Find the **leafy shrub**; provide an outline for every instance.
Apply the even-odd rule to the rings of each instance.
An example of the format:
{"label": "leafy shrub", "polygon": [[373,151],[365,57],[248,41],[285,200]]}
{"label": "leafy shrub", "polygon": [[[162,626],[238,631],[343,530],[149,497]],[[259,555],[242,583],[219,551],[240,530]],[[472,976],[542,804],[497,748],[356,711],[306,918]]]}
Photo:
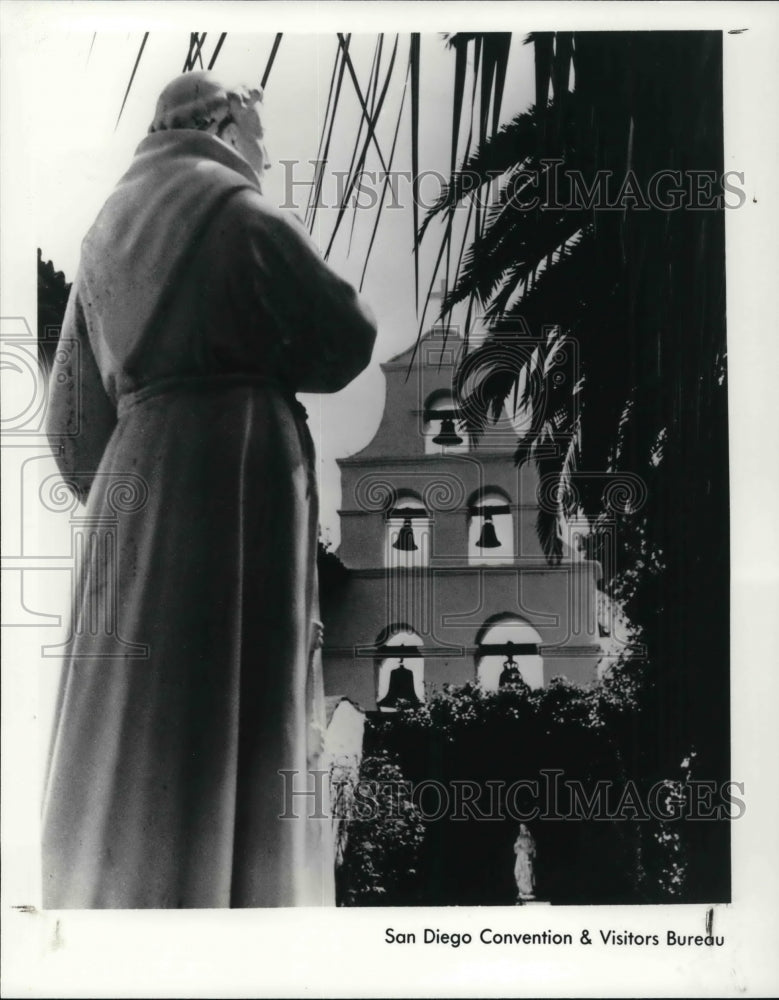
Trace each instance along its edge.
{"label": "leafy shrub", "polygon": [[395,905],[409,900],[409,887],[413,887],[419,850],[424,836],[424,824],[418,811],[411,802],[410,787],[397,763],[388,752],[363,757],[357,781],[342,789],[342,807],[346,812],[344,825],[346,832],[342,863],[337,870],[337,897],[339,905]]}

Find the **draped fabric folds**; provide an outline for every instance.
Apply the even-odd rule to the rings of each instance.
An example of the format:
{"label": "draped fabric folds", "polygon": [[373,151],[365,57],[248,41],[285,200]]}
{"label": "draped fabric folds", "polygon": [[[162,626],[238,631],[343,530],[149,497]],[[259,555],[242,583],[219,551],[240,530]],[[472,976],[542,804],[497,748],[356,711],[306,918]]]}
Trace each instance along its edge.
{"label": "draped fabric folds", "polygon": [[[149,135],[85,241],[50,382],[49,435],[63,474],[86,503],[76,519],[86,540],[60,694],[44,807],[43,886],[45,907],[202,907],[324,905],[334,902],[330,819],[311,817],[316,803],[327,813],[326,782],[318,772],[324,723],[321,663],[313,636],[318,610],[316,573],[317,501],[313,446],[295,390],[336,392],[368,364],[375,335],[373,321],[352,290],[324,264],[299,223],[265,204],[243,160],[211,135],[182,131]],[[295,794],[319,788],[320,799]]]}

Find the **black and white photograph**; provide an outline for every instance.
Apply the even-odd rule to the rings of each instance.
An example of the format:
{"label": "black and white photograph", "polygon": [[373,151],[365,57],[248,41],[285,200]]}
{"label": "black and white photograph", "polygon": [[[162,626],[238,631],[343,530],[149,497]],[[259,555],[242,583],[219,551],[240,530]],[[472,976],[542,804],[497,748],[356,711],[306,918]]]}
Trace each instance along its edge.
{"label": "black and white photograph", "polygon": [[4,996],[466,996],[773,995],[779,985],[776,742],[777,544],[773,294],[777,262],[777,12],[767,4],[425,3],[9,3],[2,10],[3,744]]}

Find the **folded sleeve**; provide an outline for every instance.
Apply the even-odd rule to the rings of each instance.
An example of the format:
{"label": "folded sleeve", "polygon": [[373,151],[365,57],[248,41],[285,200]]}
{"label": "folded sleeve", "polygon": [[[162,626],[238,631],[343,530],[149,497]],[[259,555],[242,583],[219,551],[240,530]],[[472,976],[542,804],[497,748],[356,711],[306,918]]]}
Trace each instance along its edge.
{"label": "folded sleeve", "polygon": [[49,383],[46,429],[49,441],[61,473],[73,487],[81,502],[85,504],[92,482],[116,423],[116,409],[106,393],[90,344],[84,312],[78,289],[78,282],[74,282],[68,302]]}
{"label": "folded sleeve", "polygon": [[231,297],[244,300],[250,312],[250,324],[269,360],[269,366],[296,391],[320,393],[336,392],[344,387],[366,368],[371,358],[376,335],[376,326],[373,313],[348,282],[340,278],[325,262],[301,222],[293,215],[269,207],[255,192],[243,192],[231,205],[242,237],[233,243],[230,254],[236,257],[232,275]]}

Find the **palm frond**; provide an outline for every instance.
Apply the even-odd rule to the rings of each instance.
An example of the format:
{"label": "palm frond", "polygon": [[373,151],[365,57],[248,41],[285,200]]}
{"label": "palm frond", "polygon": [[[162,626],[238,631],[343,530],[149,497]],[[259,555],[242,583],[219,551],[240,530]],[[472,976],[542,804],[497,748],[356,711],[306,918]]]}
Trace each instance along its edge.
{"label": "palm frond", "polygon": [[[492,311],[488,311],[489,318],[496,319],[501,316],[507,320],[521,317],[534,332],[539,332],[546,325],[555,324],[572,329],[580,321],[590,295],[597,295],[596,288],[590,286],[591,269],[581,268],[581,262],[586,255],[594,263],[594,233],[592,227],[588,226],[572,235],[561,248],[555,264],[536,275],[533,285],[512,303],[496,300]],[[517,268],[508,273],[505,280],[516,288],[519,273],[524,273],[524,266],[518,263]]]}
{"label": "palm frond", "polygon": [[213,70],[225,40],[227,33],[223,31],[220,35],[208,65],[208,69],[209,71]]}
{"label": "palm frond", "polygon": [[261,81],[260,87],[263,91],[267,84],[283,35],[282,33],[277,33],[275,37]]}
{"label": "palm frond", "polygon": [[372,121],[370,113],[348,50],[348,46],[344,35],[338,32],[337,37],[342,50],[347,69],[364,118],[367,124],[368,132],[368,139],[374,146],[383,170],[388,173],[384,156],[375,133],[376,122]]}
{"label": "palm frond", "polygon": [[[382,214],[383,207],[390,181],[391,175],[389,171],[384,180],[379,202],[370,239],[362,269],[359,288],[362,290],[368,266]],[[409,65],[405,79],[389,157],[388,164],[391,171],[394,160],[396,148],[405,102],[410,69]]]}
{"label": "palm frond", "polygon": [[[381,113],[393,72],[397,48],[397,36],[383,87],[372,116],[370,112],[366,121],[367,133],[363,147],[356,164],[350,165],[350,174],[338,210],[335,223],[324,255],[327,260],[341,224],[347,205],[364,165],[371,142],[375,140],[375,127]],[[386,174],[390,173],[384,164]]]}
{"label": "palm frond", "polygon": [[510,271],[515,284],[537,274],[549,255],[561,253],[562,249],[581,228],[582,216],[578,212],[539,213],[531,220],[511,210],[506,210],[484,232],[480,240],[474,242],[466,252],[460,277],[447,302],[447,308],[469,295],[475,295],[482,302],[487,301]]}
{"label": "palm frond", "polygon": [[452,208],[468,197],[474,197],[486,185],[512,171],[516,172],[530,161],[535,161],[538,143],[538,125],[536,108],[520,113],[477,146],[474,152],[465,158],[459,170],[453,172],[436,201],[429,209],[418,236],[420,240],[432,217]]}
{"label": "palm frond", "polygon": [[137,55],[118,115],[114,131],[118,126],[120,121],[136,75],[145,46],[149,36],[149,32],[145,32]]}
{"label": "palm frond", "polygon": [[[369,74],[369,81],[366,90],[366,99],[371,117],[373,117],[375,110],[379,76],[383,46],[383,33],[379,33],[376,42],[371,70]],[[347,174],[347,179],[352,177],[359,148],[362,131],[365,119],[361,117],[358,124],[357,137],[353,146],[352,155]],[[357,198],[352,200],[352,209],[350,230],[346,254],[350,255],[357,214]],[[358,175],[355,173],[355,182]]]}
{"label": "palm frond", "polygon": [[198,61],[201,69],[204,69],[202,54],[202,48],[208,33],[191,32],[189,46],[181,72],[182,73],[190,72],[194,70]]}
{"label": "palm frond", "polygon": [[329,90],[325,116],[318,149],[314,180],[310,190],[306,213],[306,221],[309,227],[309,232],[313,233],[317,211],[321,195],[325,167],[328,161],[330,145],[336,118],[346,65],[343,57],[344,49],[348,51],[352,35],[346,35],[344,46],[338,45],[335,56]]}
{"label": "palm frond", "polygon": [[[420,57],[420,37],[418,33],[411,33],[409,57],[411,88],[411,146],[413,231],[416,237],[418,229],[419,195],[419,93]],[[413,251],[414,271],[415,307],[418,311],[419,301],[419,269],[418,244],[415,243]]]}

